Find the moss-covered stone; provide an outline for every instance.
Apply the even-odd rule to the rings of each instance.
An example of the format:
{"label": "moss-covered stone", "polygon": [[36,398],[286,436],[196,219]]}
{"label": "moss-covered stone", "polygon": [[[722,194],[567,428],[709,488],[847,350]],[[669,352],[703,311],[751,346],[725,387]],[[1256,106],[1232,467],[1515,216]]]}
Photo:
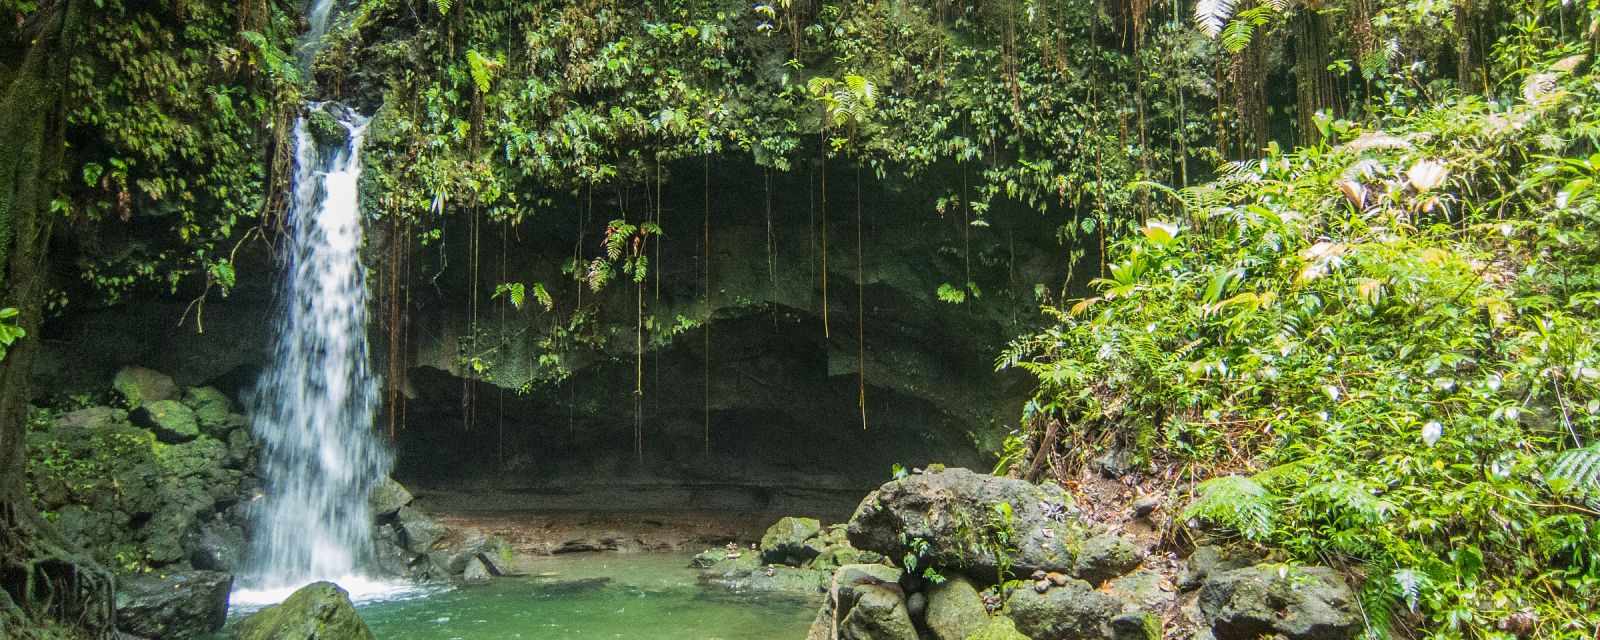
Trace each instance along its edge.
{"label": "moss-covered stone", "polygon": [[1018,631],[1014,623],[1008,618],[1002,616],[991,618],[987,624],[962,640],[1030,640],[1027,636]]}
{"label": "moss-covered stone", "polygon": [[225,440],[227,433],[235,426],[229,420],[233,405],[226,395],[213,387],[193,387],[185,390],[182,400],[183,404],[191,409],[201,430],[219,440]]}
{"label": "moss-covered stone", "polygon": [[237,640],[374,640],[373,634],[357,613],[345,590],[330,582],[317,582],[298,590],[281,604],[268,607],[248,617],[238,625]]}
{"label": "moss-covered stone", "polygon": [[132,412],[131,416],[135,424],[148,429],[155,433],[158,439],[167,443],[180,443],[192,440],[200,436],[200,428],[193,410],[176,400],[160,400],[147,403]]}
{"label": "moss-covered stone", "polygon": [[764,534],[760,542],[761,556],[767,563],[799,565],[816,556],[819,550],[814,547],[807,547],[807,541],[823,532],[820,522],[814,518],[784,517],[769,527]]}
{"label": "moss-covered stone", "polygon": [[179,398],[179,388],[171,377],[157,371],[141,367],[124,367],[115,374],[112,385],[114,390],[122,399],[128,408],[137,408],[147,403],[164,400],[173,400]]}
{"label": "moss-covered stone", "polygon": [[928,606],[925,625],[935,640],[964,640],[988,624],[989,617],[977,591],[965,578],[954,576],[928,589]]}

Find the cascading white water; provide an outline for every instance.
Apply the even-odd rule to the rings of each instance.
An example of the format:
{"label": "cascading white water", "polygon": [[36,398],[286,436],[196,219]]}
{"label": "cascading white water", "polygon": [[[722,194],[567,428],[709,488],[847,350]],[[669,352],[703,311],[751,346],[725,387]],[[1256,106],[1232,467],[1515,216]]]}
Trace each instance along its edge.
{"label": "cascading white water", "polygon": [[296,162],[293,197],[287,220],[292,233],[277,325],[275,360],[259,381],[252,409],[253,430],[262,444],[259,472],[266,486],[262,505],[257,506],[249,575],[243,585],[261,600],[279,599],[291,590],[317,580],[332,580],[355,592],[373,584],[360,576],[372,557],[371,516],[366,497],[371,487],[386,475],[392,460],[372,432],[378,387],[368,365],[367,302],[363,268],[359,259],[362,230],[358,191],[361,145],[367,119],[348,111],[312,105],[337,118],[349,133],[342,147],[319,148],[303,117],[295,126]]}

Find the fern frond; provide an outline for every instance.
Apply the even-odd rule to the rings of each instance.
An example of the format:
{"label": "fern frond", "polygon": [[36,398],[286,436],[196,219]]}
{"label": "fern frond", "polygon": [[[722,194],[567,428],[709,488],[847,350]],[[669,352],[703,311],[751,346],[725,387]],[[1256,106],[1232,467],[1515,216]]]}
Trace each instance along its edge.
{"label": "fern frond", "polygon": [[1194,21],[1196,25],[1207,37],[1216,38],[1232,17],[1235,10],[1235,0],[1198,0],[1194,10]]}
{"label": "fern frond", "polygon": [[444,15],[448,14],[452,6],[452,0],[435,0],[435,5],[440,15]]}
{"label": "fern frond", "polygon": [[1600,492],[1600,444],[1592,444],[1587,447],[1569,450],[1558,456],[1545,475],[1547,480],[1554,480],[1567,483],[1581,493],[1588,492]]}
{"label": "fern frond", "polygon": [[1277,497],[1252,478],[1234,475],[1214,478],[1201,483],[1197,488],[1200,496],[1184,510],[1185,518],[1207,522],[1213,525],[1235,531],[1246,538],[1255,541],[1263,540],[1269,536],[1272,530],[1276,507]]}

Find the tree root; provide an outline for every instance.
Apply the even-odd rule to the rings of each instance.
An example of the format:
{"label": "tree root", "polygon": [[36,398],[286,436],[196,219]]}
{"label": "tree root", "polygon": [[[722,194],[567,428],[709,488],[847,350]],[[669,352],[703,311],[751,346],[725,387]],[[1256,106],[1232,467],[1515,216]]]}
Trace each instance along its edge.
{"label": "tree root", "polygon": [[115,632],[114,581],[112,574],[81,554],[71,550],[29,508],[10,501],[0,501],[0,599],[0,619],[8,630],[8,638],[54,637],[44,631],[52,622],[70,628],[77,636],[96,639],[113,637]]}

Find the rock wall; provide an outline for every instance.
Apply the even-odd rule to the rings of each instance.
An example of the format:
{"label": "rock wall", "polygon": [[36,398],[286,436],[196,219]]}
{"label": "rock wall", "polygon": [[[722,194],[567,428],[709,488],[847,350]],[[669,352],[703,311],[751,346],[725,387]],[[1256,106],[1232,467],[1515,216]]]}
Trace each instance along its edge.
{"label": "rock wall", "polygon": [[[368,231],[375,369],[388,372],[403,401],[393,408],[399,477],[416,486],[543,496],[661,490],[667,503],[701,500],[676,489],[729,493],[728,505],[755,509],[796,491],[829,494],[845,504],[883,478],[893,463],[983,465],[1030,390],[1026,380],[993,372],[993,357],[1035,318],[1036,289],[1058,293],[1068,267],[1045,216],[997,215],[995,226],[964,226],[958,212],[935,213],[936,179],[915,184],[867,179],[862,196],[862,268],[857,272],[854,183],[848,170],[829,177],[827,331],[823,322],[820,206],[808,168],[772,176],[770,228],[764,177],[745,160],[716,159],[708,191],[698,165],[672,168],[662,189],[662,240],[642,290],[619,280],[596,294],[561,272],[577,249],[586,260],[599,255],[605,220],[656,215],[641,193],[595,194],[554,202],[515,227],[458,212],[447,219],[436,242],[397,241],[390,226],[373,222]],[[214,386],[246,404],[271,347],[270,325],[277,267],[261,242],[239,252],[240,286],[195,308],[186,295],[142,297],[108,308],[72,307],[48,324],[36,379],[47,403],[96,402],[97,386],[123,365],[138,364],[170,372],[182,386]],[[502,282],[545,283],[554,301],[547,312],[532,297],[518,310],[493,293]],[[940,285],[975,283],[961,305],[939,301]],[[402,318],[399,367],[387,366],[395,318]],[[867,428],[862,424],[857,373],[865,360]],[[642,372],[636,369],[636,329],[644,321]],[[390,289],[398,255],[408,256],[399,288]],[[711,251],[703,247],[709,191]],[[864,326],[865,347],[858,350],[858,318]],[[866,306],[857,309],[857,279]]]}

